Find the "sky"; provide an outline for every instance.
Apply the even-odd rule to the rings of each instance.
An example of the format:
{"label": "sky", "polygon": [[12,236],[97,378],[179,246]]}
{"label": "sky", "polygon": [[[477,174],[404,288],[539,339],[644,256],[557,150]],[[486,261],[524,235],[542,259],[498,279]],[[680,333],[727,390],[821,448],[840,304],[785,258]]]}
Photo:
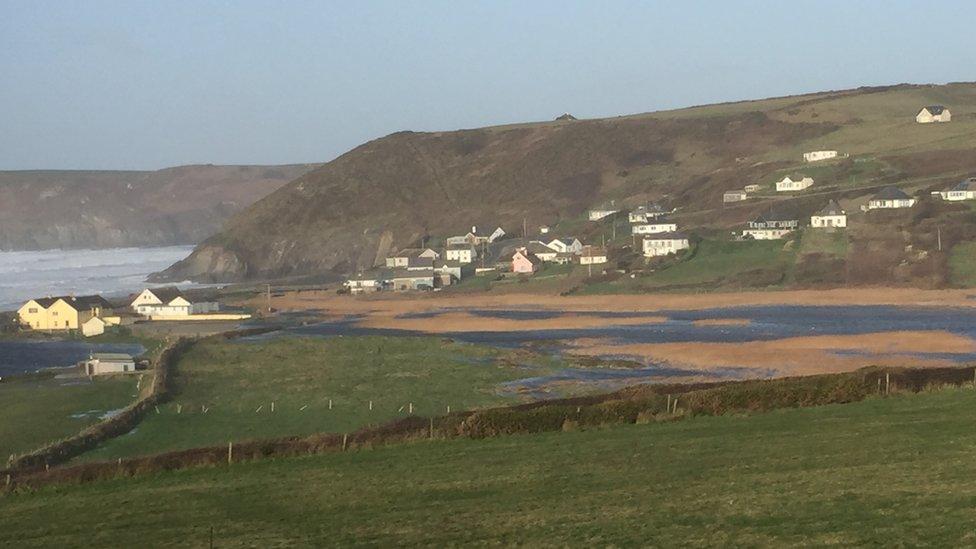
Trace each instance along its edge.
{"label": "sky", "polygon": [[541,1],[246,1],[87,1],[0,0],[0,169],[153,169],[186,164],[278,164],[328,161],[362,143],[401,130],[432,131],[551,119],[567,111],[580,118],[606,117],[717,102],[874,85],[976,80],[975,1],[735,1],[611,2]]}

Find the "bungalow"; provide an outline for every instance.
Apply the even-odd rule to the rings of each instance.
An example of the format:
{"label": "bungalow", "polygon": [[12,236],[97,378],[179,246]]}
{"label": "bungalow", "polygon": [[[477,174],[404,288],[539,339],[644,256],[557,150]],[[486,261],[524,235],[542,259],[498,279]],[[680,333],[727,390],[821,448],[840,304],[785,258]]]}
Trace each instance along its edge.
{"label": "bungalow", "polygon": [[531,241],[524,247],[527,252],[537,257],[544,262],[555,262],[556,259],[559,252],[551,248],[546,244],[540,241]]}
{"label": "bungalow", "polygon": [[507,233],[500,227],[489,233],[479,232],[478,226],[472,226],[470,231],[466,235],[454,236],[447,238],[446,243],[448,247],[468,244],[475,246],[492,243],[501,238]]}
{"label": "bungalow", "polygon": [[723,203],[729,203],[743,201],[747,200],[748,196],[746,192],[741,190],[726,191],[723,196]]}
{"label": "bungalow", "polygon": [[743,191],[747,193],[752,193],[757,192],[760,190],[761,186],[757,184],[749,184],[751,185],[746,185],[743,187]]}
{"label": "bungalow", "polygon": [[947,107],[940,105],[924,106],[916,115],[916,122],[920,124],[938,122],[951,122],[951,113]]}
{"label": "bungalow", "polygon": [[776,192],[789,192],[805,190],[814,184],[813,178],[809,177],[803,177],[800,179],[795,180],[788,176],[787,176],[776,183]]}
{"label": "bungalow", "polygon": [[387,257],[386,260],[386,266],[390,268],[403,267],[407,267],[411,259],[424,258],[435,260],[440,259],[440,254],[436,251],[430,248],[407,248]]}
{"label": "bungalow", "polygon": [[811,216],[811,226],[815,228],[843,228],[847,226],[847,218],[846,213],[835,200],[830,200],[824,208]]}
{"label": "bungalow", "polygon": [[18,316],[21,324],[35,330],[76,330],[93,317],[99,317],[112,313],[113,306],[106,300],[97,294],[88,296],[68,296],[50,297],[31,299],[18,310]]}
{"label": "bungalow", "polygon": [[567,238],[558,238],[553,240],[546,244],[546,246],[555,251],[561,253],[565,253],[578,254],[582,252],[583,246],[580,240],[574,237],[569,237]]}
{"label": "bungalow", "polygon": [[632,234],[651,234],[677,231],[677,223],[660,220],[652,223],[633,225],[632,228]]}
{"label": "bungalow", "polygon": [[161,288],[145,289],[131,302],[131,307],[136,313],[148,318],[172,318],[187,317],[194,314],[204,314],[219,311],[219,303],[206,301],[193,302],[176,287]]}
{"label": "bungalow", "polygon": [[765,240],[773,240],[780,239],[794,230],[799,226],[799,220],[797,216],[785,212],[777,209],[771,209],[749,222],[749,228],[743,231],[742,237],[746,239]]}
{"label": "bungalow", "polygon": [[608,204],[604,204],[589,210],[588,215],[588,219],[591,221],[599,221],[620,211],[620,209],[615,206],[613,200]]}
{"label": "bungalow", "polygon": [[628,218],[630,223],[646,223],[650,220],[656,219],[670,213],[659,205],[655,203],[645,206],[640,206],[629,213]]}
{"label": "bungalow", "polygon": [[643,256],[648,257],[665,256],[690,247],[688,236],[682,233],[676,232],[668,232],[666,233],[658,233],[648,237],[643,240]]}
{"label": "bungalow", "polygon": [[533,254],[529,252],[524,248],[519,248],[514,253],[512,257],[511,267],[513,273],[524,274],[532,274],[538,271],[543,261]]}
{"label": "bungalow", "polygon": [[866,206],[862,208],[866,211],[878,209],[890,209],[911,208],[915,203],[915,199],[911,197],[901,190],[893,186],[889,186],[884,188],[871,198]]}
{"label": "bungalow", "polygon": [[949,201],[976,200],[976,178],[967,178],[956,185],[945,191],[933,191],[932,194],[940,196],[944,200]]}
{"label": "bungalow", "polygon": [[584,247],[582,252],[579,257],[579,261],[581,265],[591,265],[604,264],[608,262],[608,256],[605,248],[588,245]]}
{"label": "bungalow", "polygon": [[434,269],[420,270],[396,269],[391,273],[390,278],[394,291],[425,290],[432,290],[435,286],[435,274]]}
{"label": "bungalow", "polygon": [[803,157],[806,162],[813,162],[825,160],[834,158],[838,157],[838,151],[834,150],[823,150],[819,151],[814,151],[808,152],[803,154]]}
{"label": "bungalow", "polygon": [[447,261],[454,261],[462,263],[472,263],[478,256],[477,250],[471,244],[466,244],[462,245],[449,246],[446,250],[445,257]]}
{"label": "bungalow", "polygon": [[371,293],[381,291],[391,286],[390,273],[384,269],[365,273],[360,273],[347,279],[345,286],[354,294]]}
{"label": "bungalow", "polygon": [[103,334],[108,323],[100,317],[93,316],[81,325],[81,331],[84,337],[91,337]]}
{"label": "bungalow", "polygon": [[121,373],[131,373],[136,371],[134,359],[130,355],[122,353],[96,353],[90,354],[90,358],[78,364],[83,368],[86,375],[91,376]]}
{"label": "bungalow", "polygon": [[455,283],[475,274],[475,266],[471,263],[463,263],[455,261],[441,261],[436,263],[433,270],[435,274],[440,277],[440,286],[446,286]]}

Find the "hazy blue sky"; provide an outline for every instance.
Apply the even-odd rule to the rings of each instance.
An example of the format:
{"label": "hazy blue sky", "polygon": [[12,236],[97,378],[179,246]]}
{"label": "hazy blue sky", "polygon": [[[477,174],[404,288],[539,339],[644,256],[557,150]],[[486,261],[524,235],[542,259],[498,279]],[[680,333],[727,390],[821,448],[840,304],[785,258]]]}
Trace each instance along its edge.
{"label": "hazy blue sky", "polygon": [[975,2],[819,1],[716,2],[424,1],[408,2],[82,1],[0,0],[0,169],[47,168],[154,168],[191,163],[285,163],[329,160],[364,141],[400,130],[443,130],[551,118],[568,111],[579,117],[600,117],[722,101],[900,82],[944,82],[976,79]]}

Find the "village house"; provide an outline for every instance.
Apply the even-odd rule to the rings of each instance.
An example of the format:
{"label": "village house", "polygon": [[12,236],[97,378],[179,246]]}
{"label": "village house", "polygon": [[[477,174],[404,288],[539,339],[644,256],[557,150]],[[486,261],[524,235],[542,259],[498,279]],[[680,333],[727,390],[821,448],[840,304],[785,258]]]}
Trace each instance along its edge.
{"label": "village house", "polygon": [[192,315],[210,313],[219,311],[219,304],[215,302],[201,301],[194,302],[175,287],[167,287],[163,288],[148,288],[142,291],[131,303],[131,308],[137,313],[149,319],[158,318],[175,318],[188,317]]}
{"label": "village house", "polygon": [[435,274],[440,279],[435,281],[435,286],[447,286],[455,283],[475,274],[475,266],[471,263],[463,263],[455,261],[441,261],[436,263],[433,269]]}
{"label": "village house", "polygon": [[96,316],[93,316],[81,325],[81,332],[84,337],[92,337],[104,334],[106,328],[109,324],[101,318]]}
{"label": "village house", "polygon": [[522,274],[532,274],[536,272],[540,269],[542,262],[538,257],[528,251],[524,248],[519,248],[513,253],[511,264],[511,269],[513,273]]}
{"label": "village house", "polygon": [[822,150],[820,151],[814,151],[808,152],[803,154],[803,157],[806,162],[813,162],[836,158],[838,157],[838,151],[834,150]]}
{"label": "village house", "polygon": [[407,248],[387,257],[386,260],[386,266],[390,268],[405,267],[409,265],[411,259],[424,258],[434,260],[440,259],[440,254],[436,251],[430,248]]}
{"label": "village house", "polygon": [[690,247],[689,239],[687,235],[679,232],[669,232],[667,233],[658,233],[644,238],[642,246],[644,257],[650,257],[665,256]]}
{"label": "village house", "polygon": [[677,223],[659,220],[658,221],[645,224],[632,225],[632,234],[650,234],[668,232],[673,232],[677,230]]}
{"label": "village house", "polygon": [[799,221],[798,217],[778,209],[771,209],[749,222],[749,228],[743,231],[742,237],[746,239],[765,240],[774,240],[782,238],[796,229],[799,225]]}
{"label": "village house", "polygon": [[656,219],[670,213],[659,205],[656,203],[644,206],[640,206],[629,213],[628,216],[629,222],[633,224],[638,223],[646,223],[650,220]]}
{"label": "village house", "polygon": [[608,204],[604,204],[589,210],[588,215],[589,221],[598,221],[615,214],[621,210],[614,205],[612,201]]}
{"label": "village house", "polygon": [[574,237],[569,237],[567,238],[558,238],[553,240],[546,244],[546,246],[555,251],[560,253],[575,254],[577,255],[582,252],[583,246],[580,240]]}
{"label": "village house", "polygon": [[866,206],[862,207],[866,211],[880,209],[890,209],[911,208],[915,203],[915,199],[911,197],[901,190],[893,186],[889,186],[884,188],[871,198]]}
{"label": "village house", "polygon": [[747,200],[748,196],[746,192],[741,190],[735,190],[731,191],[728,191],[723,194],[723,203],[729,203],[743,201]]}
{"label": "village house", "polygon": [[604,264],[608,262],[607,250],[605,248],[587,245],[583,249],[579,257],[579,261],[581,265],[593,265]]}
{"label": "village house", "polygon": [[462,263],[473,263],[478,256],[477,250],[469,244],[464,244],[447,247],[445,254],[445,259],[448,261],[454,261]]}
{"label": "village house", "polygon": [[757,184],[751,184],[743,187],[743,191],[747,193],[752,193],[757,192],[760,190],[761,186]]}
{"label": "village house", "polygon": [[537,257],[544,262],[554,262],[559,252],[551,248],[545,243],[538,241],[530,241],[524,248],[529,253]]}
{"label": "village house", "polygon": [[847,226],[847,218],[846,213],[835,200],[830,200],[826,206],[811,216],[811,227],[818,228],[843,228]]}
{"label": "village house", "polygon": [[371,272],[359,273],[351,277],[345,282],[345,286],[349,289],[351,293],[356,294],[379,292],[391,286],[392,284],[389,271],[381,270],[377,270]]}
{"label": "village house", "polygon": [[506,233],[500,226],[490,233],[480,232],[477,226],[472,226],[471,230],[466,235],[454,236],[447,238],[446,243],[447,247],[458,246],[466,244],[476,246],[492,243],[506,235]]}
{"label": "village house", "polygon": [[76,330],[93,317],[100,317],[104,315],[112,314],[112,305],[98,294],[88,296],[65,296],[38,298],[30,300],[17,310],[20,323],[24,326],[36,330]]}
{"label": "village house", "polygon": [[940,105],[924,106],[916,115],[916,122],[922,124],[940,122],[951,122],[951,113],[947,107]]}
{"label": "village house", "polygon": [[804,177],[795,180],[788,176],[787,176],[776,183],[776,192],[792,192],[805,190],[814,184],[813,178],[809,177]]}
{"label": "village house", "polygon": [[976,178],[967,178],[949,189],[945,191],[933,191],[932,194],[938,196],[947,201],[955,201],[972,200],[976,199]]}
{"label": "village house", "polygon": [[94,353],[86,360],[79,363],[86,375],[93,376],[122,373],[132,373],[136,371],[136,366],[133,357],[127,354],[119,353]]}
{"label": "village house", "polygon": [[391,273],[390,278],[392,288],[396,291],[425,290],[432,290],[435,286],[435,273],[433,268],[421,270],[396,269]]}

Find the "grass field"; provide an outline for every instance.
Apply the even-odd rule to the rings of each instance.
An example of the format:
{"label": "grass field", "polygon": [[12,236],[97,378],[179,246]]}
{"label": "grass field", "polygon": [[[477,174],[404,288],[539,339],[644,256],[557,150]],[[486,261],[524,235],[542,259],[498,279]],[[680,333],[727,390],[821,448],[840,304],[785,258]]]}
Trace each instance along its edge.
{"label": "grass field", "polygon": [[497,391],[500,382],[550,373],[560,365],[557,360],[543,356],[450,342],[435,338],[387,337],[323,338],[282,337],[258,342],[200,342],[178,364],[174,378],[174,399],[160,408],[160,414],[151,413],[135,432],[112,440],[81,458],[85,461],[155,453],[198,446],[217,445],[231,441],[326,432],[347,432],[369,424],[381,423],[409,414],[411,402],[414,415],[433,415],[455,410],[518,402],[518,395],[503,395]]}
{"label": "grass field", "polygon": [[848,233],[844,230],[834,230],[808,228],[802,231],[799,248],[799,255],[817,253],[844,258],[847,254],[849,243]]}
{"label": "grass field", "polygon": [[949,260],[950,280],[953,285],[966,287],[971,286],[976,286],[976,242],[964,242],[958,244],[952,248]]}
{"label": "grass field", "polygon": [[0,383],[0,404],[4,408],[0,425],[0,463],[5,464],[10,455],[23,453],[59,439],[75,434],[98,420],[104,413],[125,407],[136,398],[136,376],[115,376],[96,378],[92,381],[83,378],[76,380],[57,380],[49,376],[30,376],[22,378],[9,380]]}
{"label": "grass field", "polygon": [[650,291],[699,286],[703,289],[711,287],[751,287],[777,285],[792,265],[795,254],[791,249],[785,249],[786,241],[746,241],[738,242],[714,240],[702,240],[691,257],[645,276],[634,279],[629,278],[607,283],[599,283],[586,286],[580,293],[623,293],[635,291]]}
{"label": "grass field", "polygon": [[[205,546],[213,526],[216,546],[349,545],[597,545],[601,546],[664,545],[903,545],[956,546],[973,544],[972,507],[976,484],[976,429],[976,395],[971,388],[950,390],[748,416],[699,417],[679,422],[477,440],[434,441],[338,454],[238,464],[233,467],[189,470],[6,496],[0,516],[0,545],[35,546]],[[134,510],[137,501],[152,501],[152,508]]]}

